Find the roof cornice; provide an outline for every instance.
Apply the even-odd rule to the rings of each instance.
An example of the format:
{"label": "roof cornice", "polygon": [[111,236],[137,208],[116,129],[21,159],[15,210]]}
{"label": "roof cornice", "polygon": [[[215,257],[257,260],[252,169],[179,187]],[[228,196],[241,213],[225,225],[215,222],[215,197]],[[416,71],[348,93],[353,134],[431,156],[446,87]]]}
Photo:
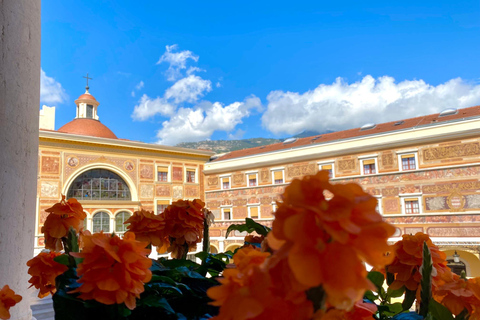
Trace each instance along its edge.
{"label": "roof cornice", "polygon": [[439,123],[370,135],[351,138],[286,149],[224,160],[217,160],[213,162],[206,163],[204,171],[207,174],[212,174],[249,169],[295,162],[317,160],[323,158],[335,157],[380,150],[387,148],[394,148],[438,142],[448,139],[457,139],[480,135],[480,117],[475,117],[456,121]]}
{"label": "roof cornice", "polygon": [[127,140],[103,138],[90,136],[78,135],[58,132],[56,131],[51,131],[39,130],[39,138],[42,139],[56,140],[59,142],[71,142],[82,143],[100,146],[111,147],[120,147],[124,148],[148,150],[156,152],[163,152],[208,157],[212,157],[215,153],[211,151],[197,150],[193,149],[169,146]]}

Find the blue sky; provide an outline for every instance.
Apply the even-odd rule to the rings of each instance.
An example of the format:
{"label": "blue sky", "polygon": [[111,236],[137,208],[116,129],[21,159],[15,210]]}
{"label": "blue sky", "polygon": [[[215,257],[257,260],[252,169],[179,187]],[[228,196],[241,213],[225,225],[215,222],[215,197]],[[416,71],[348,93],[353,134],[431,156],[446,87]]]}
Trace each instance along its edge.
{"label": "blue sky", "polygon": [[226,1],[77,1],[43,0],[42,5],[42,78],[41,105],[56,106],[56,129],[75,117],[75,99],[84,92],[85,81],[82,77],[88,72],[93,79],[90,84],[90,91],[100,103],[99,119],[121,138],[173,145],[182,141],[262,137],[287,137],[303,130],[340,130],[360,126],[368,122],[381,122],[438,112],[449,107],[466,107],[480,104],[480,1]]}

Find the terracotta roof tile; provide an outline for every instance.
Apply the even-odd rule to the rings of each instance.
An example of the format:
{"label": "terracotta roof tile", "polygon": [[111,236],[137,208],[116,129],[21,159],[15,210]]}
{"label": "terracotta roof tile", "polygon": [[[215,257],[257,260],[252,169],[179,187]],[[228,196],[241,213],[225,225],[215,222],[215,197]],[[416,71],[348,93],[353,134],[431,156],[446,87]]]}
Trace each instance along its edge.
{"label": "terracotta roof tile", "polygon": [[117,139],[116,135],[107,127],[97,120],[84,118],[75,119],[58,129],[58,132],[68,133],[73,134],[91,136],[99,137],[104,138]]}
{"label": "terracotta roof tile", "polygon": [[259,154],[294,148],[306,146],[314,144],[329,142],[346,139],[383,133],[390,132],[431,124],[455,120],[480,116],[480,106],[468,107],[470,108],[459,109],[456,114],[444,116],[439,116],[439,113],[407,119],[378,124],[373,129],[363,130],[357,128],[351,129],[308,137],[298,139],[294,142],[286,144],[282,142],[269,145],[240,150],[233,151],[215,159],[211,162],[237,158]]}
{"label": "terracotta roof tile", "polygon": [[88,93],[83,93],[85,94],[80,95],[77,100],[83,100],[81,99],[92,100],[97,101],[94,96]]}

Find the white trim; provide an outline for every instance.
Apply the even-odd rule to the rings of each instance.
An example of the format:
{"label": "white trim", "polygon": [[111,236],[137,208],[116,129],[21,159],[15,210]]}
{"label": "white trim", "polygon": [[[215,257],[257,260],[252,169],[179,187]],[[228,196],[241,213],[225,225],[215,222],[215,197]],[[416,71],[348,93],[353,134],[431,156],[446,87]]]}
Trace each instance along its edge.
{"label": "white trim", "polygon": [[246,174],[258,174],[259,170],[252,170],[248,171],[243,172]]}
{"label": "white trim", "polygon": [[377,158],[378,156],[378,154],[371,154],[367,155],[364,155],[358,156],[358,159],[361,160],[367,160],[371,158]]}
{"label": "white trim", "polygon": [[[415,194],[402,194],[398,196],[400,197],[401,205],[402,214],[404,215],[411,216],[415,216],[422,213],[423,212],[422,203],[422,195]],[[419,212],[417,213],[411,213],[407,214],[406,212],[406,208],[405,201],[406,198],[416,198],[418,202]]]}
{"label": "white trim", "polygon": [[278,171],[283,170],[286,168],[284,166],[280,167],[270,168],[270,171]]}
{"label": "white trim", "polygon": [[[168,183],[172,182],[171,179],[171,165],[169,164],[161,165],[163,164],[155,164],[156,174],[155,178],[155,182],[164,183]],[[162,181],[158,180],[158,168],[160,167],[167,168],[167,181]]]}
{"label": "white trim", "polygon": [[[272,185],[278,185],[285,184],[285,170],[283,169],[274,169],[276,170],[271,169],[270,168],[271,172]],[[275,172],[280,172],[278,171],[282,172],[282,183],[275,183],[275,181],[274,176]]]}
{"label": "white trim", "polygon": [[[232,189],[231,176],[232,175],[227,175],[229,176],[224,176],[220,177],[221,181],[220,181],[221,186],[221,190],[228,190]],[[228,182],[229,186],[228,188],[224,188],[224,185],[222,180],[226,178],[228,178]]]}
{"label": "white trim", "polygon": [[[199,183],[198,178],[198,167],[185,166],[184,169],[184,182],[187,184],[197,184]],[[194,182],[187,182],[187,171],[190,170],[190,171],[194,170]]]}
{"label": "white trim", "polygon": [[[230,205],[229,207],[221,207],[221,221],[232,221],[233,219],[233,206]],[[225,218],[224,211],[225,209],[229,209],[230,211],[230,219],[226,220]]]}
{"label": "white trim", "polygon": [[408,149],[404,150],[396,151],[396,154],[401,154],[414,153],[418,153],[418,148],[414,148],[416,149]]}
{"label": "white trim", "polygon": [[373,197],[377,199],[377,208],[376,206],[377,212],[381,215],[383,215],[382,197],[382,195],[374,195]]}
{"label": "white trim", "polygon": [[[247,182],[247,187],[255,187],[259,186],[259,182],[258,171],[256,172],[246,172],[245,174]],[[253,175],[254,173],[256,177],[256,185],[254,186],[250,186],[250,182],[249,175]]]}
{"label": "white trim", "polygon": [[230,173],[226,174],[224,174],[217,176],[220,178],[226,177],[230,177],[233,175]]}
{"label": "white trim", "polygon": [[[418,169],[418,151],[413,151],[408,152],[397,152],[397,156],[399,169],[400,172],[411,172]],[[402,156],[407,154],[413,154],[415,163],[415,169],[405,170],[403,170],[403,165]]]}

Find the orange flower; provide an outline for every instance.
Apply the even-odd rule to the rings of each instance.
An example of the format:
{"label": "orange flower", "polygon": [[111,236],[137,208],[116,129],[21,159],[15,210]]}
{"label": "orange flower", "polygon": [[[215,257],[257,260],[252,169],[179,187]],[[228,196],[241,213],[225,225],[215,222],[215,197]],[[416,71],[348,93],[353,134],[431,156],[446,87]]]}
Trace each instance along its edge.
{"label": "orange flower", "polygon": [[0,291],[0,319],[10,319],[10,314],[9,309],[16,304],[22,300],[22,296],[15,294],[15,292],[11,289],[10,289],[8,285],[5,285]]}
{"label": "orange flower", "polygon": [[[309,319],[313,313],[313,307],[311,303],[306,297],[305,293],[296,291],[294,295],[289,291],[290,287],[282,285],[289,278],[280,276],[287,274],[288,264],[279,262],[272,268],[268,268],[265,263],[270,254],[261,252],[257,247],[248,246],[238,250],[234,257],[236,269],[228,269],[224,271],[224,278],[218,280],[222,285],[208,289],[207,293],[213,300],[212,305],[221,306],[218,316],[211,318],[217,320],[240,320],[249,319],[256,320],[267,319],[304,320]],[[275,274],[270,274],[273,269]]]}
{"label": "orange flower", "polygon": [[[286,189],[275,215],[271,235],[267,238],[273,248],[287,251],[289,266],[299,283],[310,288],[322,285],[327,294],[329,303],[339,308],[349,310],[356,301],[362,298],[365,290],[372,288],[372,284],[366,279],[366,271],[362,261],[381,268],[394,258],[385,254],[392,250],[386,241],[395,231],[394,227],[382,221],[382,217],[376,211],[376,199],[366,193],[357,184],[332,185],[328,180],[328,172],[322,171],[315,175],[294,180]],[[329,200],[324,196],[327,191],[333,197]]]}
{"label": "orange flower", "polygon": [[442,285],[433,292],[434,298],[448,308],[453,314],[457,315],[461,313],[464,309],[468,310],[469,314],[473,314],[475,310],[480,310],[480,278],[467,279],[463,279],[456,275],[454,275],[454,281],[449,282]]}
{"label": "orange flower", "polygon": [[63,194],[61,202],[57,203],[52,207],[44,211],[51,213],[47,217],[47,218],[41,230],[45,237],[45,248],[60,252],[63,249],[62,238],[66,237],[70,227],[73,227],[78,233],[83,226],[83,220],[87,217],[80,204],[76,199],[72,198],[65,202],[65,197]]}
{"label": "orange flower", "polygon": [[134,233],[126,233],[122,239],[115,235],[104,234],[102,232],[91,235],[83,235],[84,247],[82,253],[71,253],[72,257],[83,258],[83,262],[78,265],[77,272],[81,286],[69,293],[80,292],[79,299],[86,300],[95,299],[101,303],[109,305],[124,303],[129,309],[133,310],[136,305],[136,300],[144,290],[144,283],[150,281],[152,274],[149,269],[152,263],[150,259],[145,256],[151,251],[145,248],[148,243],[144,242],[136,241]]}
{"label": "orange flower", "polygon": [[440,251],[438,247],[433,244],[428,235],[420,232],[414,235],[403,235],[403,239],[399,241],[394,245],[395,249],[395,260],[388,266],[387,271],[395,275],[395,280],[390,287],[393,291],[404,286],[410,290],[418,290],[421,278],[421,274],[419,270],[423,260],[423,243],[426,242],[431,252],[433,265],[432,283],[434,287],[438,287],[448,282],[453,281],[453,274],[447,266],[446,255]]}
{"label": "orange flower", "polygon": [[41,298],[45,297],[56,292],[55,279],[57,276],[63,273],[68,269],[65,265],[56,262],[52,259],[62,254],[54,252],[47,252],[43,251],[33,258],[27,262],[27,266],[29,266],[28,274],[32,276],[28,282],[32,284],[30,287],[34,286],[35,288],[39,289],[38,297]]}
{"label": "orange flower", "polygon": [[322,310],[317,311],[314,316],[313,320],[371,320],[373,315],[377,312],[377,306],[372,303],[366,303],[361,300],[356,302],[352,310],[348,311],[331,308],[326,313]]}
{"label": "orange flower", "polygon": [[155,246],[163,246],[165,241],[165,234],[164,230],[165,226],[165,222],[162,215],[155,215],[153,211],[149,211],[142,209],[139,211],[135,211],[133,215],[129,219],[124,222],[124,224],[129,224],[127,230],[134,233],[138,241],[145,241],[150,243]]}
{"label": "orange flower", "polygon": [[170,246],[168,250],[172,255],[173,258],[180,258],[186,249],[193,250],[196,248],[196,244],[201,242],[203,238],[203,224],[205,219],[205,215],[203,210],[205,203],[198,199],[192,201],[186,200],[179,200],[169,205],[161,215],[165,222],[165,235],[170,241]]}

